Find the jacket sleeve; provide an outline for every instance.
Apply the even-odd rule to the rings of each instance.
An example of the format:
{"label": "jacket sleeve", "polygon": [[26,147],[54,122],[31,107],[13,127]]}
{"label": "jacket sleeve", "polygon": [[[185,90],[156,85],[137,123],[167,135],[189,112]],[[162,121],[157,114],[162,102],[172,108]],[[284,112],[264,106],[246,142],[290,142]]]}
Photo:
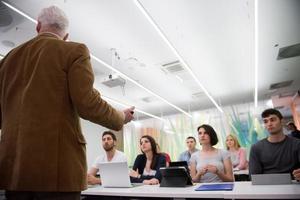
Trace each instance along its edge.
{"label": "jacket sleeve", "polygon": [[145,180],[142,175],[143,174],[143,170],[145,166],[145,163],[143,163],[143,159],[144,160],[142,156],[143,155],[138,155],[136,158],[132,169],[136,171],[137,168],[140,175],[141,173],[141,177],[140,178],[134,177],[130,177],[131,182],[136,183],[142,183],[143,181],[144,180]]}
{"label": "jacket sleeve", "polygon": [[[0,98],[0,131],[2,128],[2,103]],[[0,90],[2,87],[2,83],[1,85],[2,79],[2,75],[0,72]],[[0,61],[0,70],[1,70],[3,62],[4,58],[1,60]],[[0,141],[1,139],[1,131],[0,133]],[[2,92],[1,90],[0,92]]]}
{"label": "jacket sleeve", "polygon": [[100,94],[97,90],[93,88],[94,79],[94,75],[92,69],[90,59],[89,52],[86,46],[81,44],[73,49],[75,56],[74,60],[70,63],[70,67],[68,69],[68,77],[69,91],[72,102],[78,113],[80,117],[108,128],[115,130],[119,130],[123,127],[125,115],[121,112],[116,110],[105,101],[101,98]]}

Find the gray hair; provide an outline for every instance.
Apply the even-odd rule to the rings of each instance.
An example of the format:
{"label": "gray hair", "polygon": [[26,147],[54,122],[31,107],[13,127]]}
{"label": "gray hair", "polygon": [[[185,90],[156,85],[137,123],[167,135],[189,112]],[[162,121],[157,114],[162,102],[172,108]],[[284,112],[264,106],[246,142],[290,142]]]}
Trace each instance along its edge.
{"label": "gray hair", "polygon": [[61,34],[65,34],[65,33],[67,30],[69,23],[69,22],[65,13],[61,9],[56,6],[50,6],[50,7],[42,9],[42,10],[38,16],[38,20],[41,24],[43,26],[47,26],[55,29],[61,33]]}

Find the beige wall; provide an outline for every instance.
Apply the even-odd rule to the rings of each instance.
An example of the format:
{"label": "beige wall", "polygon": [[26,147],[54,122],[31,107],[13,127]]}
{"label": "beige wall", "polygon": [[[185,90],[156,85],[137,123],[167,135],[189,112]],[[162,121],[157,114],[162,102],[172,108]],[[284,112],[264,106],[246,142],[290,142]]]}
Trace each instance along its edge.
{"label": "beige wall", "polygon": [[124,144],[123,133],[123,129],[119,131],[111,131],[116,135],[117,139],[117,144],[116,149],[124,152]]}

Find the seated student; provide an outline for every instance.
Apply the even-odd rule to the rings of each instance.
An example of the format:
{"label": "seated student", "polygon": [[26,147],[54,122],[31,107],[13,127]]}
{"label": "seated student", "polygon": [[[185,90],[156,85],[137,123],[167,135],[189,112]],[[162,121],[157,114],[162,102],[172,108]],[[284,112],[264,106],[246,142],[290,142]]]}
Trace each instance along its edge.
{"label": "seated student", "polygon": [[290,132],[291,131],[289,135],[290,136],[295,138],[300,139],[300,132],[297,128],[295,124],[292,122],[288,122],[287,124],[287,128]]}
{"label": "seated student", "polygon": [[116,146],[117,139],[115,135],[115,134],[110,131],[105,131],[102,136],[102,146],[105,151],[105,154],[97,157],[93,164],[91,168],[88,172],[87,177],[88,184],[92,185],[97,184],[101,184],[101,179],[96,177],[96,175],[99,170],[99,164],[105,162],[127,162],[127,159],[124,153],[120,151],[116,150],[115,146]]}
{"label": "seated student", "polygon": [[156,143],[153,137],[152,137],[148,135],[145,135],[141,137],[140,142],[140,146],[142,153],[136,157],[133,167],[133,169],[130,173],[132,183],[133,182],[142,183],[150,185],[160,184],[159,183],[161,180],[161,174],[159,170],[159,168],[167,166],[166,165],[166,159],[164,155],[157,152]]}
{"label": "seated student", "polygon": [[233,181],[232,165],[229,152],[225,150],[214,148],[213,146],[217,144],[218,140],[217,135],[214,129],[209,125],[204,124],[198,127],[198,131],[199,141],[202,146],[202,150],[199,151],[192,154],[190,161],[191,171],[191,176],[194,182],[214,182]]}
{"label": "seated student", "polygon": [[291,173],[296,180],[300,180],[300,140],[291,138],[287,136],[283,133],[282,114],[278,110],[274,109],[268,109],[263,111],[261,115],[265,127],[269,133],[268,137],[259,141],[251,147],[250,153],[249,166],[249,174],[259,174],[282,173]]}
{"label": "seated student", "polygon": [[236,137],[235,136],[230,134],[226,138],[226,146],[228,151],[230,152],[232,164],[234,168],[234,170],[243,170],[248,168],[247,154],[245,149],[240,147],[240,145]]}
{"label": "seated student", "polygon": [[178,157],[178,161],[187,161],[188,165],[190,161],[190,159],[192,154],[200,150],[196,148],[196,139],[192,136],[190,136],[186,138],[186,144],[188,149],[180,154],[179,159]]}

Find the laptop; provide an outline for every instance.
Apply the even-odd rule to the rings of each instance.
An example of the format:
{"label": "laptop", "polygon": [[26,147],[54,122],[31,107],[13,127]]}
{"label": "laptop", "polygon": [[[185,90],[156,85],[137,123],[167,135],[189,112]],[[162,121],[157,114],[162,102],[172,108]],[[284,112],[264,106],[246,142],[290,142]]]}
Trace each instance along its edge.
{"label": "laptop", "polygon": [[142,184],[132,184],[130,181],[129,173],[129,169],[127,163],[128,162],[107,162],[105,163],[100,163],[99,167],[99,171],[100,173],[102,186],[106,188],[128,188],[140,185]]}
{"label": "laptop", "polygon": [[290,184],[292,183],[291,174],[287,173],[284,173],[280,174],[255,174],[251,175],[252,185],[277,185],[286,184]]}

